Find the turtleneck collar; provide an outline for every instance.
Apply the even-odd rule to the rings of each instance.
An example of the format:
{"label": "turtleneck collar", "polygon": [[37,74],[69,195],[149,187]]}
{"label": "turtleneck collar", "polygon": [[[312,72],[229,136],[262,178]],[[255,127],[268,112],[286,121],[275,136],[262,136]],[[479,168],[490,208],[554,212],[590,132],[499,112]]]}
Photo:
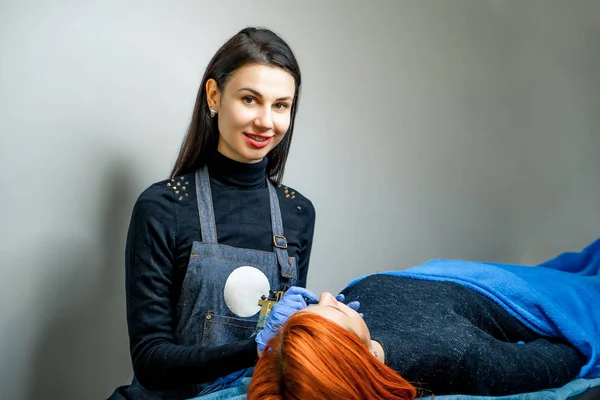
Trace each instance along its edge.
{"label": "turtleneck collar", "polygon": [[266,156],[261,162],[251,164],[243,163],[235,161],[227,157],[216,151],[209,159],[207,163],[210,176],[219,182],[229,186],[244,188],[262,187],[266,182],[266,169],[268,161]]}

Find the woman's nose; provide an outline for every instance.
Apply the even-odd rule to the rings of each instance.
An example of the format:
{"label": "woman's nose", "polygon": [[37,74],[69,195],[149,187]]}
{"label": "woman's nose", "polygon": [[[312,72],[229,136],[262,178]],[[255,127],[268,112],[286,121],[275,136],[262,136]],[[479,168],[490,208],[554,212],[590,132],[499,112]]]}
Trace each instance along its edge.
{"label": "woman's nose", "polygon": [[337,302],[338,303],[336,299],[331,293],[327,292],[323,292],[320,296],[319,301],[319,305],[324,306],[337,306]]}
{"label": "woman's nose", "polygon": [[258,114],[256,119],[255,120],[255,125],[263,129],[268,130],[273,128],[273,123],[270,109],[265,108]]}

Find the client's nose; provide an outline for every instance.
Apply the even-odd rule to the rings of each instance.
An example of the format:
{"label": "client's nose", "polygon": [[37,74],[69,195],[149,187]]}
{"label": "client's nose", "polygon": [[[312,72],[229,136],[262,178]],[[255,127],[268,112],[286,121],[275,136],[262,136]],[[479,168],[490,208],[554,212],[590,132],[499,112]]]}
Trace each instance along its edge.
{"label": "client's nose", "polygon": [[322,306],[337,306],[338,303],[336,299],[331,293],[327,292],[323,292],[320,296],[319,301],[319,305]]}

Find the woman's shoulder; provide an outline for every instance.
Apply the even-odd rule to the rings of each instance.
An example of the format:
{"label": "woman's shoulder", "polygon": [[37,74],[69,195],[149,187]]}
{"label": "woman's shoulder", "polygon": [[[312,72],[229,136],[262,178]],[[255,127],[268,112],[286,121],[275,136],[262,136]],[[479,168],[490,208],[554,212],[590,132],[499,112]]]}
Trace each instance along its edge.
{"label": "woman's shoulder", "polygon": [[314,218],[315,213],[315,209],[313,204],[310,199],[305,196],[297,190],[287,185],[282,184],[275,186],[282,208],[293,208],[297,211],[303,211]]}
{"label": "woman's shoulder", "polygon": [[143,190],[137,199],[134,207],[139,210],[150,211],[156,209],[167,208],[171,209],[176,204],[185,205],[195,198],[194,173],[183,175],[163,180],[153,183]]}

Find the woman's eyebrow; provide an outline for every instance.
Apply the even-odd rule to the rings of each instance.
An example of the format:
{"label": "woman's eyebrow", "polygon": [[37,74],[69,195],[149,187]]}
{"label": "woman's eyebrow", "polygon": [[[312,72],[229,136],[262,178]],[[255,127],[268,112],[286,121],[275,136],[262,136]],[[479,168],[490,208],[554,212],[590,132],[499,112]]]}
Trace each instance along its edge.
{"label": "woman's eyebrow", "polygon": [[330,307],[334,309],[347,316],[349,315],[341,309],[337,307],[332,305],[328,305],[328,307]]}
{"label": "woman's eyebrow", "polygon": [[[262,94],[256,90],[249,87],[244,87],[240,89],[239,88],[238,92],[243,91],[247,91],[253,93],[255,96],[260,97],[262,98]],[[281,97],[275,100],[278,101],[287,101],[292,100],[292,97],[288,96],[284,97]]]}

